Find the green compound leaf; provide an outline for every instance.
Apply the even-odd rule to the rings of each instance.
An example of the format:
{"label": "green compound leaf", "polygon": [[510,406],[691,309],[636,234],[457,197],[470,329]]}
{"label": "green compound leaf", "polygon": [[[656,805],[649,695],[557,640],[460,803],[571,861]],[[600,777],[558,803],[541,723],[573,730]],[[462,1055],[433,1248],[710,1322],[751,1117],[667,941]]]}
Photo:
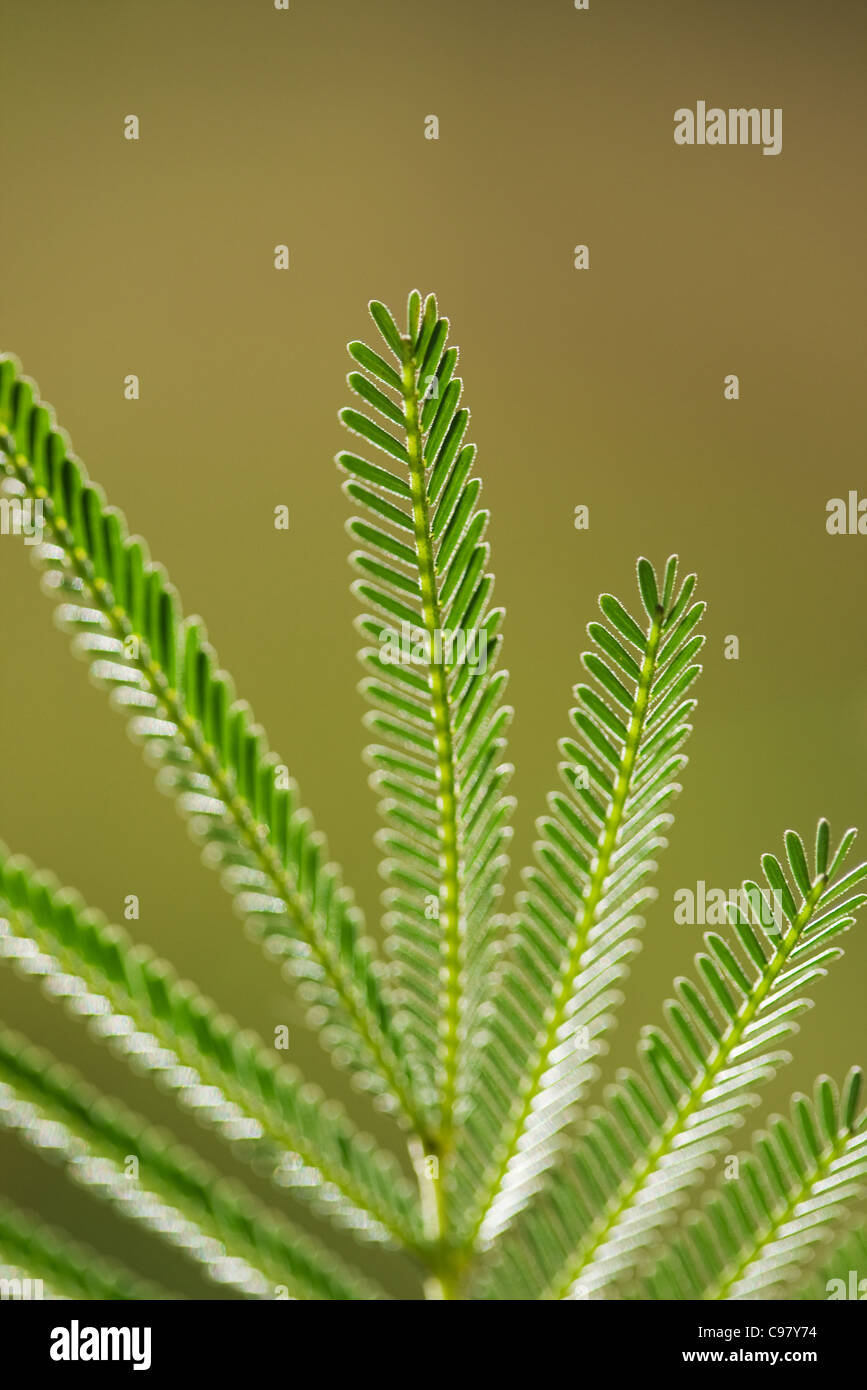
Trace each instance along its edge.
{"label": "green compound leaf", "polygon": [[[846,887],[860,880],[867,869],[863,864],[836,882],[817,872],[793,922],[779,926],[771,913],[745,913],[738,904],[731,904],[732,929],[744,951],[744,959],[712,933],[706,938],[710,954],[697,957],[705,988],[682,978],[675,982],[676,998],[667,1005],[672,1034],[646,1028],[640,1047],[642,1071],[622,1073],[576,1147],[515,1231],[504,1238],[482,1287],[492,1297],[596,1298],[632,1275],[637,1262],[653,1254],[674,1217],[756,1097],[756,1089],[790,1058],[778,1045],[797,1030],[796,1016],[811,1004],[803,990],[826,974],[828,965],[843,953],[833,939],[851,926],[866,896],[845,897]],[[833,1123],[836,1111],[825,1096],[825,1127]],[[771,867],[772,887],[780,880]]]}
{"label": "green compound leaf", "polygon": [[35,873],[25,859],[11,858],[0,844],[0,959],[11,961],[24,976],[40,980],[50,998],[64,1001],[74,1016],[89,1022],[91,1035],[108,1044],[138,1071],[147,1070],[160,1084],[277,1185],[315,1203],[317,1210],[362,1238],[413,1247],[422,1241],[418,1204],[394,1160],[357,1132],[339,1106],[276,1058],[252,1032],[244,1031],[170,967],[87,907],[73,891],[62,889],[50,875]]}
{"label": "green compound leaf", "polygon": [[[588,630],[597,647],[582,659],[595,684],[576,687],[578,706],[570,712],[575,734],[561,741],[563,790],[549,796],[549,815],[540,820],[535,867],[527,871],[509,951],[485,1008],[487,1039],[478,1056],[468,1100],[456,1178],[457,1204],[467,1211],[465,1241],[489,1243],[506,1228],[534,1194],[561,1148],[564,1130],[595,1068],[593,1060],[619,997],[616,989],[636,948],[642,908],[654,894],[646,885],[672,819],[666,807],[679,789],[675,779],[687,760],[679,750],[689,732],[695,702],[682,697],[701,669],[691,661],[704,639],[690,636],[705,609],[703,603],[690,604],[695,576],[689,576],[674,599],[677,559],[669,559],[660,585],[648,561],[639,561],[639,581],[644,601],[655,603],[644,630],[611,595],[603,595],[599,605],[613,627],[591,622]],[[668,599],[665,610],[655,599],[661,589]],[[622,645],[621,636],[635,647],[635,657]]]}
{"label": "green compound leaf", "polygon": [[43,1297],[81,1300],[120,1301],[177,1299],[178,1295],[167,1293],[156,1285],[139,1277],[116,1262],[107,1260],[65,1233],[47,1226],[38,1218],[0,1199],[0,1277],[43,1281]]}
{"label": "green compound leaf", "polygon": [[251,1298],[272,1299],[284,1288],[292,1298],[339,1300],[380,1297],[380,1293],[312,1239],[255,1200],[240,1184],[220,1178],[190,1150],[181,1147],[164,1132],[148,1126],[118,1101],[106,1099],[49,1055],[8,1030],[0,1031],[0,1127],[15,1133],[39,1153],[62,1163],[71,1178],[112,1205],[123,1216],[154,1230],[201,1267],[206,1276]]}
{"label": "green compound leaf", "polygon": [[[659,1262],[647,1281],[653,1298],[731,1300],[786,1297],[819,1247],[834,1235],[863,1191],[867,1174],[867,1113],[855,1117],[862,1073],[854,1068],[844,1083],[842,1101],[829,1077],[818,1078],[812,1106],[805,1096],[793,1096],[791,1120],[774,1118],[766,1131],[755,1136],[753,1153],[741,1159],[739,1176],[719,1184],[702,1215],[693,1220],[687,1232]],[[815,1134],[821,1134],[820,1145],[813,1147]]]}
{"label": "green compound leaf", "polygon": [[867,1228],[863,1221],[840,1239],[825,1261],[817,1275],[804,1288],[798,1297],[810,1301],[850,1299],[862,1300],[867,1291]]}
{"label": "green compound leaf", "polygon": [[[580,1113],[619,1005],[667,832],[693,710],[704,607],[674,556],[658,571],[643,556],[637,563],[637,603],[602,594],[559,772],[512,917],[502,911],[512,819],[500,608],[494,608],[487,527],[455,348],[434,297],[411,293],[404,318],[372,300],[373,345],[350,343],[352,405],[340,413],[354,444],[338,458],[354,513],[349,520],[374,788],[379,801],[385,959],[364,935],[364,921],[288,773],[159,565],[93,483],[14,360],[0,355],[0,529],[24,532],[60,625],[143,749],[251,934],[293,981],[325,1048],[403,1129],[420,1191],[415,1195],[400,1164],[256,1036],[48,875],[0,849],[0,955],[138,1073],[147,1074],[283,1196],[307,1200],[314,1215],[421,1266],[426,1297],[484,1299],[859,1297],[867,1279],[864,1225],[844,1240],[810,1283],[818,1247],[841,1232],[867,1180],[867,1138],[857,1069],[838,1088],[820,1076],[811,1099],[795,1094],[789,1120],[772,1116],[739,1167],[686,1222],[681,1214],[788,1053],[783,1050],[866,897],[867,863],[845,870],[854,830],[833,847],[827,821],[819,821],[812,854],[796,831],[785,831],[784,854],[763,856],[761,883],[747,880],[726,929],[707,932],[691,978],[677,978],[662,1025],[643,1029],[636,1069],[618,1072],[601,1105]],[[60,1165],[74,1181],[185,1254],[206,1278],[247,1299],[377,1300],[384,1291],[240,1185],[0,1025],[0,1126]],[[41,1280],[48,1298],[146,1299],[172,1296],[0,1201],[0,1277]]]}
{"label": "green compound leaf", "polygon": [[159,785],[174,798],[204,850],[204,861],[218,869],[240,915],[272,955],[283,957],[286,973],[301,983],[324,1042],[366,1087],[424,1132],[402,1038],[383,993],[380,969],[362,932],[363,920],[286,772],[245,702],[235,699],[233,681],[220,667],[198,618],[182,619],[178,597],[161,567],[150,562],[144,542],[128,535],[123,515],[107,505],[69,449],[67,441],[11,357],[0,358],[0,460],[20,496],[42,507],[44,538],[35,551],[49,593],[59,601],[57,620],[74,637],[74,650],[88,662],[93,679],[111,691],[111,699],[159,769]]}
{"label": "green compound leaf", "polygon": [[511,711],[500,703],[506,678],[498,669],[502,611],[490,607],[494,579],[488,574],[487,513],[478,507],[480,482],[470,477],[476,450],[464,441],[469,415],[461,403],[462,383],[455,373],[457,349],[447,347],[448,327],[430,296],[423,306],[417,291],[410,298],[405,336],[384,306],[375,302],[369,308],[382,339],[381,353],[356,343],[349,350],[369,375],[350,373],[348,383],[370,411],[342,410],[341,421],[381,454],[373,463],[344,452],[337,460],[350,476],[344,490],[363,511],[348,522],[349,535],[361,546],[350,557],[359,577],[352,587],[366,610],[356,624],[366,644],[360,655],[367,674],[361,687],[372,708],[365,721],[377,741],[367,752],[385,826],[378,837],[387,889],[383,898],[393,998],[439,1124],[428,1151],[448,1154],[464,1079],[466,1040],[472,1036],[502,921],[495,912],[506,867],[512,801],[503,795],[512,769],[501,761]]}

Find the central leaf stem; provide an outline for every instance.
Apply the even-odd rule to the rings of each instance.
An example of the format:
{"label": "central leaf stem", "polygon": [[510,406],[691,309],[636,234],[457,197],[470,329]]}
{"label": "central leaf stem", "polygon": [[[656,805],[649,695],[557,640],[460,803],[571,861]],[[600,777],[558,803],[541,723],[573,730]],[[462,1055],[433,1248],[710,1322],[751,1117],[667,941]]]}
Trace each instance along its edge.
{"label": "central leaf stem", "polygon": [[[439,891],[442,940],[440,1065],[441,1069],[438,1150],[434,1157],[437,1176],[422,1174],[419,1179],[432,1185],[429,1204],[431,1235],[445,1248],[448,1235],[445,1174],[442,1170],[449,1157],[453,1143],[461,1022],[460,996],[464,946],[464,930],[461,886],[462,872],[458,818],[458,791],[456,761],[449,699],[448,668],[443,657],[448,645],[441,640],[442,614],[439,600],[426,475],[416,363],[411,340],[403,338],[402,382],[414,534],[419,573],[423,623],[430,641],[431,658],[429,668],[433,729],[437,766],[441,881]],[[451,1281],[443,1274],[439,1280],[443,1297],[450,1297]]]}

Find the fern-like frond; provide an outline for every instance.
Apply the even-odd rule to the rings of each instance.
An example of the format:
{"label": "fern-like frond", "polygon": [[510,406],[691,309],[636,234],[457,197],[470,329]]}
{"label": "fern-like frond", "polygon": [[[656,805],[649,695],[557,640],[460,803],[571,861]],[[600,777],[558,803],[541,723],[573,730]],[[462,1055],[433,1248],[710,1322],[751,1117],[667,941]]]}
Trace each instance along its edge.
{"label": "fern-like frond", "polygon": [[867,1173],[867,1113],[856,1114],[862,1074],[854,1068],[844,1083],[841,1097],[827,1076],[817,1079],[813,1104],[803,1094],[792,1097],[790,1121],[776,1116],[765,1131],[755,1136],[753,1152],[740,1160],[740,1176],[722,1182],[687,1232],[660,1261],[648,1280],[651,1297],[699,1300],[784,1298],[813,1256],[816,1247],[828,1240],[849,1212],[850,1204],[862,1194]]}
{"label": "fern-like frond", "polygon": [[40,980],[49,997],[63,1000],[76,1017],[89,1021],[92,1035],[107,1042],[139,1071],[148,1071],[185,1106],[279,1185],[316,1202],[317,1210],[366,1239],[395,1243],[411,1248],[422,1240],[418,1202],[395,1161],[357,1131],[340,1108],[274,1056],[253,1032],[244,1031],[169,966],[84,905],[76,893],[62,888],[46,873],[36,874],[26,860],[11,857],[0,844],[0,959],[11,961],[22,975]]}
{"label": "fern-like frond", "polygon": [[847,1232],[832,1251],[819,1272],[797,1296],[805,1300],[817,1301],[845,1299],[855,1299],[863,1302],[867,1297],[867,1226],[863,1222]]}
{"label": "fern-like frond", "polygon": [[178,1248],[212,1279],[253,1298],[270,1299],[285,1289],[292,1298],[338,1300],[377,1298],[380,1293],[323,1247],[252,1197],[241,1184],[221,1179],[197,1156],[127,1110],[119,1101],[106,1099],[57,1061],[16,1034],[4,1029],[0,1034],[0,1124],[45,1156],[61,1162],[71,1178],[114,1206],[120,1214],[147,1227]]}
{"label": "fern-like frond", "polygon": [[469,1094],[456,1186],[458,1204],[467,1211],[465,1242],[489,1244],[511,1221],[538,1188],[561,1143],[563,1131],[594,1069],[593,1061],[618,996],[615,988],[636,948],[641,909],[654,892],[645,885],[671,820],[666,807],[679,788],[675,779],[687,758],[678,750],[688,734],[695,701],[683,697],[701,669],[693,660],[705,639],[695,632],[706,605],[692,601],[695,577],[690,574],[676,592],[677,560],[670,558],[660,582],[648,560],[638,561],[638,582],[645,616],[637,622],[611,594],[599,601],[605,623],[592,622],[588,629],[595,648],[581,658],[592,683],[577,685],[572,734],[561,742],[563,789],[549,796],[549,814],[540,821],[535,867],[527,871],[509,953],[491,992],[486,1021],[488,1035]]}
{"label": "fern-like frond", "polygon": [[178,1295],[170,1294],[115,1262],[107,1260],[65,1233],[49,1227],[38,1219],[0,1199],[0,1277],[43,1281],[44,1297],[83,1300],[118,1301],[176,1299]]}
{"label": "fern-like frond", "polygon": [[123,517],[90,481],[46,407],[10,357],[0,358],[0,459],[10,486],[25,501],[41,508],[44,542],[32,551],[47,571],[44,584],[59,602],[57,622],[74,636],[74,650],[86,659],[95,682],[107,688],[159,770],[159,786],[173,795],[203,849],[205,862],[218,868],[238,911],[272,956],[282,957],[287,974],[302,982],[303,998],[317,1010],[322,1040],[368,1089],[376,1091],[423,1133],[402,1037],[383,993],[380,973],[360,915],[286,771],[245,702],[235,699],[232,678],[220,668],[199,619],[182,619],[178,597],[161,567],[150,562],[144,541],[129,536]]}
{"label": "fern-like frond", "polygon": [[359,576],[353,589],[366,610],[357,625],[367,644],[360,655],[368,673],[361,686],[372,707],[365,721],[379,742],[367,751],[385,825],[378,838],[384,857],[386,927],[397,1003],[414,1045],[416,1062],[434,1095],[439,1121],[438,1150],[449,1153],[468,1037],[472,1032],[499,923],[495,910],[503,886],[512,802],[503,794],[512,769],[501,762],[511,710],[500,703],[507,675],[499,670],[501,610],[491,608],[493,577],[486,572],[488,512],[479,507],[480,482],[472,476],[476,448],[464,440],[470,413],[461,405],[462,383],[456,373],[457,349],[447,346],[448,322],[438,314],[435,298],[409,298],[407,329],[401,333],[383,304],[370,304],[384,356],[359,342],[349,348],[360,368],[347,379],[365,408],[341,411],[342,422],[365,442],[377,463],[345,451],[337,459],[349,476],[344,489],[364,514],[348,521],[349,533],[361,546],[350,558]]}
{"label": "fern-like frond", "polygon": [[[783,928],[731,903],[732,926],[742,953],[716,932],[705,933],[707,951],[696,958],[701,984],[682,978],[675,982],[676,997],[665,1006],[672,1032],[647,1027],[641,1041],[642,1071],[622,1073],[563,1169],[558,1171],[513,1240],[507,1234],[488,1285],[496,1297],[584,1297],[600,1295],[616,1281],[634,1273],[636,1263],[652,1253],[651,1247],[756,1097],[754,1090],[790,1058],[778,1045],[797,1030],[797,1016],[811,1004],[803,993],[843,951],[834,939],[855,921],[853,913],[867,902],[867,897],[849,891],[867,875],[867,863],[838,874],[856,833],[847,832],[830,864],[828,822],[819,822],[814,872],[809,872],[803,843],[792,831],[785,836],[794,892],[777,858],[763,857],[764,875],[781,908]],[[749,881],[744,887],[755,904],[759,886]]]}

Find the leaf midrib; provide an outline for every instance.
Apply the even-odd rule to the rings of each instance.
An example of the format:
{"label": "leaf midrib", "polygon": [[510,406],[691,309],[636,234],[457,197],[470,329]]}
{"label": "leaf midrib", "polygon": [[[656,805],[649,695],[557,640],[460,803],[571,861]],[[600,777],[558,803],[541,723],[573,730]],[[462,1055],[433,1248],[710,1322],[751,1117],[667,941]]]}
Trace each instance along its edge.
{"label": "leaf midrib", "polygon": [[465,942],[462,917],[462,867],[458,805],[458,777],[445,663],[435,659],[436,637],[442,621],[432,537],[419,409],[417,374],[418,368],[411,339],[403,337],[402,381],[414,533],[419,572],[423,621],[431,642],[430,682],[432,714],[438,774],[439,828],[442,870],[440,896],[441,907],[443,976],[441,1028],[442,1046],[441,1055],[442,1077],[437,1147],[440,1158],[448,1157],[453,1144],[461,1022],[461,980]]}

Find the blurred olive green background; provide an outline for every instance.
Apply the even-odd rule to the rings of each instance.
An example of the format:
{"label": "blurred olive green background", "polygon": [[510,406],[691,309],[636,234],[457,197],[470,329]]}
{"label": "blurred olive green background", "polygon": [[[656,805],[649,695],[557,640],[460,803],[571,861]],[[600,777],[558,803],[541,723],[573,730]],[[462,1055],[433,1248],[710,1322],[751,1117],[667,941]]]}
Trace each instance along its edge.
{"label": "blurred olive green background", "polygon": [[[585,630],[602,588],[633,598],[635,556],[680,553],[709,603],[706,667],[679,816],[610,1060],[627,1061],[640,1023],[658,1019],[672,976],[687,969],[701,930],[673,925],[672,894],[680,886],[736,887],[791,825],[812,838],[817,816],[867,826],[867,668],[864,613],[865,538],[826,535],[825,501],[866,485],[864,458],[865,9],[858,3],[592,2],[586,14],[570,2],[293,0],[286,14],[267,1],[5,0],[0,27],[3,78],[0,341],[37,380],[92,474],[165,565],[295,776],[377,930],[376,810],[365,779],[343,497],[332,456],[344,443],[335,412],[347,400],[345,341],[369,333],[365,302],[376,295],[402,312],[408,289],[435,290],[457,341],[489,509],[498,600],[508,607],[518,856],[523,861],[553,773]],[[140,895],[141,919],[129,927],[264,1037],[288,1022],[294,1058],[368,1124],[366,1108],[300,1030],[301,1013],[274,970],[246,941],[215,876],[202,869],[177,814],[57,631],[20,541],[0,538],[2,774],[0,836],[119,919],[126,894]],[[1,1189],[182,1292],[214,1296],[178,1258],[71,1188],[39,1158],[0,1138]],[[1,1016],[230,1167],[220,1148],[23,982],[0,975]],[[796,1059],[766,1096],[767,1103],[865,1056],[866,924],[861,924],[803,1027]],[[673,110],[696,103],[783,107],[783,151],[675,147]],[[396,1293],[416,1293],[412,1271],[375,1256],[373,1267]],[[124,401],[125,374],[140,375],[141,400]],[[723,400],[725,374],[739,374],[741,400]],[[273,530],[273,507],[289,505],[290,532]],[[590,245],[590,271],[573,269],[575,244]],[[289,244],[291,270],[273,269],[275,244]],[[126,114],[141,119],[139,143],[121,137]],[[574,530],[574,507],[591,507],[590,532]],[[725,635],[740,637],[740,661],[723,660]],[[440,140],[424,139],[426,115],[439,116]]]}

